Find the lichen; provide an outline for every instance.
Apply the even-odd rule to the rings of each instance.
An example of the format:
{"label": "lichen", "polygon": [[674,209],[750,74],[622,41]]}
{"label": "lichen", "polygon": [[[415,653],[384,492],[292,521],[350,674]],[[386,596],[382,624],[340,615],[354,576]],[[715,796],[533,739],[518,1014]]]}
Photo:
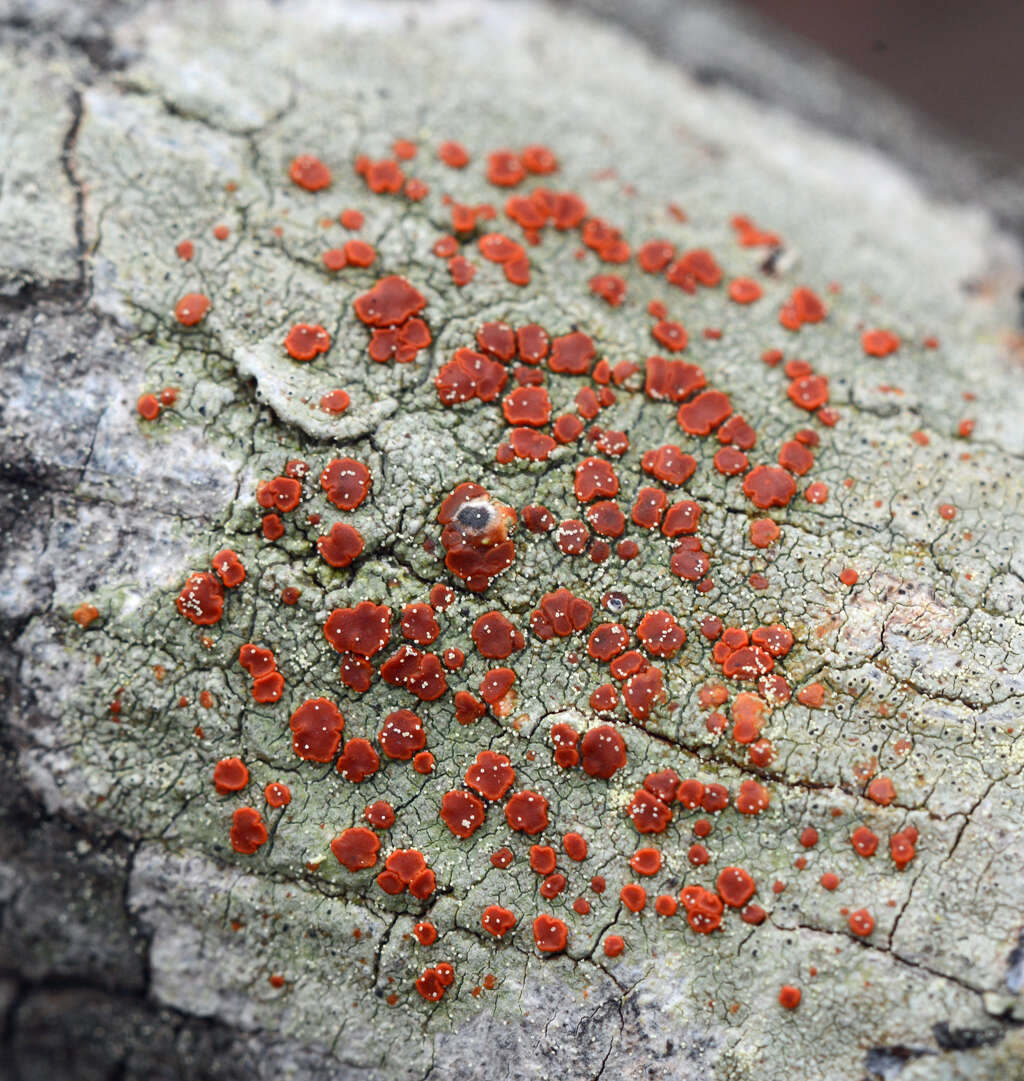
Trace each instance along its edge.
{"label": "lichen", "polygon": [[[480,90],[527,60],[503,58],[485,82],[468,59],[462,93],[437,95],[440,29],[423,25],[419,53],[395,30],[345,40],[341,72],[323,41],[310,57],[297,30],[263,47],[271,78],[243,108],[236,60],[198,97],[175,62],[194,42],[176,29],[120,85],[89,89],[77,147],[96,249],[148,364],[145,392],[181,388],[145,425],[156,454],[181,430],[246,461],[179,579],[129,611],[109,584],[88,600],[103,618],[68,622],[67,641],[100,660],[63,720],[88,809],[149,843],[132,903],[155,930],[156,992],[165,1002],[282,1032],[396,1076],[423,1066],[428,1043],[482,1013],[519,1020],[525,988],[555,982],[571,997],[593,988],[654,998],[680,1030],[702,1025],[717,1040],[719,1077],[746,1079],[780,1030],[790,1066],[812,1074],[834,1061],[852,1078],[864,1043],[897,1045],[913,1015],[976,1026],[1018,930],[1013,869],[1000,868],[985,816],[1020,817],[1021,490],[980,409],[969,443],[948,417],[984,349],[972,309],[946,316],[954,291],[932,246],[955,237],[955,221],[937,220],[914,251],[907,222],[870,223],[870,243],[850,224],[873,207],[812,179],[799,201],[781,189],[780,150],[745,112],[745,137],[709,150],[709,123],[652,61],[596,34],[597,54],[651,74],[627,109],[574,62],[570,77],[590,96],[540,108],[514,79],[510,104]],[[201,1001],[173,976],[206,957]],[[953,911],[970,955],[931,933]],[[176,866],[181,895],[161,896],[160,848]],[[189,891],[190,877],[231,883],[219,899]],[[402,63],[398,85],[378,101],[370,91]],[[211,298],[200,321],[180,306],[196,294]],[[662,86],[695,130],[656,104]],[[229,550],[245,576],[217,579]],[[219,24],[191,12],[198,41]],[[476,269],[465,281],[446,261],[461,256]],[[360,1023],[338,1023],[339,998]]]}

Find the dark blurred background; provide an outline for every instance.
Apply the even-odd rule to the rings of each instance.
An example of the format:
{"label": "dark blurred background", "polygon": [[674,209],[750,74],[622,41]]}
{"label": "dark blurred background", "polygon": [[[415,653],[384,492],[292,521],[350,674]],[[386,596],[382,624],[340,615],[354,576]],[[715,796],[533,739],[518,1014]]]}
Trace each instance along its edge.
{"label": "dark blurred background", "polygon": [[732,88],[798,115],[826,130],[882,152],[913,172],[934,194],[987,207],[1003,227],[1024,238],[1024,0],[554,0],[627,27],[661,57],[682,67],[701,83]]}
{"label": "dark blurred background", "polygon": [[1024,0],[740,0],[739,6],[755,13],[776,26],[807,40],[927,114],[937,128],[1013,162],[1024,165]]}

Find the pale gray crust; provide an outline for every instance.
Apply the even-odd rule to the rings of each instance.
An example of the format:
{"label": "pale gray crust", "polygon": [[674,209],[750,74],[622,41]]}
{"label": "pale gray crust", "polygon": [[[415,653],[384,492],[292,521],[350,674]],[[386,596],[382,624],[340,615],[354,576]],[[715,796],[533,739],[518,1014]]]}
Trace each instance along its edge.
{"label": "pale gray crust", "polygon": [[[630,99],[602,99],[599,76],[620,42],[606,31],[536,9],[438,5],[423,10],[411,70],[426,82],[457,39],[470,54],[509,22],[513,44],[498,69],[565,72],[561,87],[536,79],[534,112],[524,117],[475,86],[428,85],[431,109],[366,96],[321,101],[307,91],[354,41],[389,58],[404,15],[366,3],[322,12],[322,50],[302,79],[289,78],[288,36],[311,9],[254,9],[253,26],[229,8],[13,7],[3,22],[12,123],[36,151],[40,183],[13,173],[0,201],[4,383],[3,460],[3,672],[11,714],[4,729],[0,947],[6,1024],[0,1061],[11,1077],[411,1078],[540,1077],[610,1077],[746,1079],[784,1077],[796,1062],[826,1078],[1021,1077],[1021,911],[1011,903],[1024,853],[1020,738],[1022,625],[1021,386],[1012,323],[1020,257],[980,211],[931,203],[897,168],[722,91],[681,81],[622,38]],[[423,371],[371,370],[361,390],[380,412],[358,412],[333,431],[299,405],[272,344],[283,326],[330,296],[310,271],[309,237],[287,236],[285,260],[261,269],[248,259],[247,232],[272,219],[283,156],[317,125],[330,125],[338,146],[383,152],[398,127],[422,124],[425,141],[454,133],[467,96],[476,96],[481,123],[547,138],[571,162],[600,143],[590,131],[563,131],[562,106],[582,117],[597,101],[627,163],[662,191],[680,165],[629,131],[629,121],[672,93],[670,126],[682,134],[679,160],[724,161],[717,176],[688,175],[695,205],[727,177],[734,184],[720,213],[758,208],[800,246],[804,267],[900,299],[886,313],[910,334],[933,328],[947,348],[898,372],[904,398],[879,394],[877,370],[828,370],[846,421],[819,475],[838,493],[847,474],[870,479],[882,453],[865,440],[880,439],[907,481],[887,494],[884,524],[867,495],[837,498],[830,517],[796,516],[799,543],[834,575],[848,558],[880,569],[849,599],[780,561],[798,601],[774,594],[743,611],[750,619],[840,608],[843,617],[801,674],[835,669],[856,696],[898,697],[922,724],[924,782],[900,813],[923,826],[922,857],[872,948],[783,898],[755,939],[733,936],[738,963],[652,933],[660,964],[605,968],[585,949],[546,965],[505,956],[504,991],[482,1011],[468,997],[431,1015],[336,999],[341,931],[360,926],[373,971],[405,971],[398,913],[287,874],[306,844],[300,836],[276,838],[271,873],[254,872],[224,851],[222,817],[191,818],[209,784],[198,774],[166,829],[159,801],[148,813],[125,785],[113,807],[95,808],[117,740],[90,742],[99,717],[82,715],[76,695],[88,681],[93,640],[127,673],[190,654],[173,612],[149,616],[152,590],[172,592],[220,535],[252,536],[252,484],[281,455],[277,435],[318,462],[336,439],[392,476],[423,469],[428,493],[451,489],[466,459],[484,469],[496,431],[435,417]],[[164,217],[176,200],[182,216],[219,198],[225,176],[241,181],[228,257],[196,267],[220,301],[208,335],[184,344],[169,316],[182,279],[162,276],[176,234]],[[785,812],[764,827],[759,875],[786,874],[791,854],[773,833],[831,805],[868,814],[846,780],[850,758],[819,757],[815,717],[797,710],[776,742],[786,749]],[[394,576],[396,597],[437,575],[419,543],[434,498],[394,490],[359,520],[374,552],[353,592]],[[252,93],[183,63],[214,28],[255,36],[278,19],[281,41]],[[850,970],[797,1014],[798,1032],[781,1028],[773,998],[787,956],[832,957]],[[288,1004],[245,990],[265,980],[266,962],[231,930],[230,918],[255,921],[268,905],[295,918],[258,950],[307,967]],[[411,216],[373,237],[389,263],[416,265],[433,310],[455,303],[436,265],[417,263],[428,231]],[[190,388],[190,421],[150,435],[133,415],[137,393],[177,377]],[[501,294],[482,287],[444,321],[438,353],[461,343],[479,319],[506,314]],[[808,204],[834,196],[832,217],[801,232],[800,207],[744,179],[749,154],[776,186],[806,184]],[[451,896],[437,897],[435,916],[467,970],[491,965]],[[982,402],[973,463],[957,465],[958,389],[967,370]],[[974,546],[945,545],[926,516],[940,495],[969,506]],[[631,732],[631,754],[704,753],[668,722],[660,744]],[[571,293],[523,305],[543,319],[599,318]],[[741,546],[741,501],[722,500],[714,535],[725,551]],[[275,288],[278,304],[251,321],[232,320],[246,288]],[[105,619],[92,641],[69,624],[69,611],[89,597],[100,601]],[[564,499],[541,471],[510,483],[511,498]],[[762,374],[728,367],[736,396],[754,401]],[[529,585],[509,577],[502,603],[528,612]],[[737,1017],[693,1009],[698,996],[743,1003]],[[134,250],[153,190],[165,199],[148,224],[152,249]],[[907,454],[906,433],[920,426],[932,433],[933,449]],[[318,953],[304,945],[305,932],[323,923],[336,937]],[[642,336],[608,327],[608,343],[641,352]],[[289,565],[271,554],[259,571],[273,584]],[[868,209],[867,242],[841,219]],[[850,198],[835,181],[847,168],[865,190]],[[558,685],[558,668],[537,668],[537,687]],[[338,346],[354,372],[363,343]],[[226,710],[218,737],[227,741],[239,711]],[[746,565],[719,572],[739,590]],[[751,987],[740,976],[746,965],[764,975]],[[582,51],[570,64],[560,32]],[[932,563],[919,575],[914,560],[927,548]],[[146,157],[148,145],[186,151]],[[549,37],[534,61],[524,49]],[[642,597],[662,587],[634,580]],[[949,925],[933,920],[942,897]],[[181,763],[167,754],[168,784]],[[220,686],[232,702],[234,672]],[[858,991],[870,977],[880,998]]]}

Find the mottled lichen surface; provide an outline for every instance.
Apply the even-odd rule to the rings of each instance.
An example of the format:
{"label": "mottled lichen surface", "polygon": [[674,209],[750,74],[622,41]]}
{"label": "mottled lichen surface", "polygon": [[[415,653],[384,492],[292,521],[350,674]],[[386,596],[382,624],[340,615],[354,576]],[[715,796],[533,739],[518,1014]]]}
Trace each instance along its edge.
{"label": "mottled lichen surface", "polygon": [[[110,316],[126,359],[121,387],[105,387],[76,511],[53,545],[55,638],[42,618],[27,626],[30,681],[53,692],[49,708],[19,716],[25,758],[48,801],[140,839],[128,906],[151,932],[152,993],[164,1004],[315,1047],[369,1078],[484,1076],[475,1060],[496,1055],[508,1077],[535,1076],[551,1054],[564,1077],[623,1076],[645,1062],[665,1077],[857,1079],[888,1048],[910,1048],[953,1077],[965,1053],[977,1077],[1006,1078],[1019,1004],[1024,792],[1024,576],[1020,362],[1012,356],[1013,257],[980,214],[930,203],[894,167],[727,93],[700,88],[605,30],[520,6],[401,8],[353,5],[335,10],[175,7],[124,26],[127,66],[82,90],[61,167],[67,117],[51,109],[25,127],[47,183],[0,197],[5,268],[11,280],[71,278],[78,229],[95,307]],[[495,460],[509,431],[498,400],[443,406],[434,383],[440,367],[489,320],[590,335],[600,357],[640,367],[593,423],[628,435],[629,450],[613,460],[627,519],[647,449],[677,442],[699,465],[668,498],[698,501],[708,588],[670,573],[671,540],[628,523],[637,558],[564,556],[552,535],[516,528],[514,564],[477,594],[446,570],[437,510],[458,484],[471,480],[514,509],[543,503],[558,521],[585,517],[572,485],[577,463],[596,450],[585,434],[540,462]],[[817,432],[813,466],[786,507],[761,510],[711,464],[721,442],[682,430],[673,404],[643,393],[645,359],[660,352],[647,305],[659,299],[690,334],[683,353],[757,430],[749,465],[770,464],[799,428]],[[543,230],[523,286],[479,254],[477,235],[493,230],[523,240],[502,210],[507,195],[541,185],[576,193],[635,248],[654,238],[715,253],[726,280],[691,294],[629,263],[607,266],[571,231]],[[467,658],[435,702],[376,679],[364,695],[346,689],[322,627],[330,612],[368,599],[394,610],[392,640],[375,665],[397,650],[402,606],[427,600],[437,582],[454,590],[432,652],[458,646]],[[713,616],[730,628],[785,624],[796,644],[777,664],[794,697],[770,708],[763,732],[774,752],[758,765],[731,735],[709,732],[708,684],[726,687],[722,713],[754,682],[724,679],[700,625]],[[349,737],[376,739],[386,713],[404,706],[422,717],[433,773],[388,758],[360,785],[293,753],[288,717],[306,698],[337,702]],[[587,636],[599,621],[635,627],[648,610],[668,609],[688,632],[684,648],[659,666],[667,693],[646,718],[589,705],[608,668],[587,655]],[[498,800],[470,839],[453,837],[438,811],[481,749],[507,754],[522,788],[548,799],[550,828],[534,838],[510,830]],[[760,815],[675,808],[667,831],[640,836],[625,809],[647,774],[668,768],[709,785],[757,780],[771,797]],[[395,273],[423,295],[432,344],[408,364],[374,363],[352,301]],[[714,882],[725,866],[746,868],[768,917],[755,926],[730,908],[711,936],[653,910],[654,896]],[[580,731],[609,722],[624,736],[628,762],[608,781],[554,764],[550,726],[563,720]],[[194,627],[174,605],[185,578],[230,547],[248,571],[214,626]],[[334,858],[329,843],[381,798],[397,811],[373,868],[351,873]],[[310,465],[301,502],[274,543],[264,539],[256,489],[297,458]],[[372,193],[353,167],[358,155],[387,159],[400,137],[418,148],[402,169],[429,185],[423,200]],[[461,726],[451,699],[503,662],[516,670],[514,708]],[[544,643],[529,628],[542,595],[564,586],[594,606],[586,631]],[[445,198],[498,211],[459,243],[477,273],[460,288],[432,247],[452,226]],[[420,848],[438,880],[428,900],[386,895],[374,882],[389,851]],[[509,192],[486,181],[488,152],[548,145],[560,167]],[[354,457],[373,474],[367,500],[340,512],[319,487],[319,472],[335,457]],[[797,357],[827,378],[837,422],[825,424],[790,401],[784,363]],[[496,608],[524,631],[527,646],[506,662],[482,658],[469,634],[475,619]],[[286,689],[277,703],[257,704],[237,654],[247,641],[273,650]],[[138,538],[122,533],[123,558],[95,554],[107,504],[120,507],[136,492]],[[316,540],[338,520],[358,528],[365,549],[349,567],[333,569],[318,554]],[[270,839],[251,856],[231,849],[231,815],[244,804],[261,811]],[[567,888],[545,901],[527,859],[531,843],[554,845]],[[332,346],[310,363],[297,363],[282,346],[294,323],[322,324]],[[824,298],[828,317],[793,332],[778,313],[798,286]],[[376,249],[373,265],[327,272],[320,255],[357,235]],[[313,153],[332,169],[332,185],[312,194],[289,181],[289,162]],[[60,407],[27,384],[8,406],[14,429]],[[539,954],[531,926],[542,911],[567,923],[565,952]],[[556,417],[592,379],[543,369]],[[444,961],[456,978],[438,1004],[413,990],[424,968]],[[218,796],[213,766],[235,755],[250,769],[245,791]],[[781,247],[740,245],[730,219],[741,212],[781,237]],[[134,399],[173,386],[178,398],[152,422],[134,416]],[[919,832],[914,859],[901,871],[889,856],[889,837],[912,826]],[[500,941],[480,927],[490,904],[512,909],[520,922]],[[899,335],[900,347],[884,359],[866,354],[861,334],[877,327]],[[200,325],[182,327],[173,308],[193,291],[212,301]],[[603,272],[622,276],[627,296],[612,307],[587,285]],[[649,843],[662,850],[662,871],[639,879],[628,858]],[[713,820],[705,867],[687,861],[699,817]],[[749,306],[729,301],[728,281],[753,277],[764,295]],[[458,139],[473,158],[462,171],[438,161],[437,146]],[[769,516],[782,532],[768,548],[751,544],[750,521]],[[565,831],[587,837],[588,859],[576,864],[561,853]],[[858,826],[881,838],[877,854],[863,859],[849,841]],[[649,892],[645,910],[629,912],[619,889],[638,880]],[[10,65],[0,78],[26,96],[24,118],[40,99]],[[891,778],[896,798],[884,807],[866,793],[872,778]],[[864,908],[875,918],[870,936],[852,934],[846,915]],[[352,397],[341,416],[317,405],[335,387]],[[289,806],[268,808],[263,787],[287,783]],[[32,253],[12,224],[53,234]],[[777,996],[785,984],[802,988],[799,1008],[783,1010]],[[425,918],[440,934],[425,948],[411,932]],[[366,218],[355,234],[337,222],[346,207]],[[819,683],[821,705],[801,705],[797,692]],[[71,615],[83,603],[100,614],[83,629]],[[508,870],[489,859],[504,844],[515,854]],[[803,496],[812,481],[828,485],[824,503]],[[605,956],[608,935],[626,940],[620,957]],[[32,589],[31,567],[9,589]]]}

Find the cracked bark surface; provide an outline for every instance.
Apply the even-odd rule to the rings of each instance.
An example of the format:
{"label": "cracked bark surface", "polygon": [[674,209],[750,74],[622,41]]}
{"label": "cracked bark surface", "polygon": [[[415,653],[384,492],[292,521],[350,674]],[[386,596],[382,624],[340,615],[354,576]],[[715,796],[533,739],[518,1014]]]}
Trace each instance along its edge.
{"label": "cracked bark surface", "polygon": [[[411,1078],[571,1078],[1022,1078],[1024,507],[1017,246],[976,207],[938,202],[889,160],[661,64],[627,38],[578,17],[527,6],[82,6],[13,6],[0,21],[0,129],[7,137],[0,199],[4,735],[0,884],[0,989],[6,1010],[0,1068],[13,1077]],[[507,470],[493,460],[505,427],[495,406],[441,410],[432,383],[438,367],[488,319],[588,330],[611,360],[654,353],[644,306],[667,291],[628,271],[630,303],[619,313],[588,294],[576,236],[545,236],[530,287],[517,291],[481,260],[473,286],[458,291],[429,247],[449,225],[439,194],[499,203],[477,168],[454,180],[431,157],[440,139],[460,138],[475,151],[546,141],[563,163],[557,187],[572,187],[635,242],[671,232],[681,246],[713,246],[731,274],[756,273],[765,253],[735,250],[727,219],[740,210],[782,233],[787,247],[755,316],[704,292],[686,300],[687,353],[758,428],[752,462],[767,461],[804,417],[785,400],[785,380],[755,359],[776,344],[828,376],[841,423],[823,433],[812,475],[831,489],[821,507],[798,500],[777,515],[784,537],[767,552],[749,548],[750,503],[709,465],[713,449],[689,439],[701,469],[678,496],[699,499],[716,588],[704,598],[665,571],[667,543],[632,563],[571,560],[517,532],[517,563],[479,598],[459,589],[437,646],[460,645],[470,660],[450,685],[474,687],[485,670],[468,637],[475,616],[498,607],[523,628],[542,591],[564,583],[596,605],[610,588],[631,598],[624,620],[665,605],[688,627],[688,646],[665,670],[672,704],[643,722],[615,713],[629,750],[628,775],[599,786],[551,767],[548,728],[558,719],[586,727],[599,666],[534,642],[517,662],[517,721],[452,725],[450,697],[421,706],[386,684],[347,698],[320,630],[330,607],[370,597],[399,608],[445,577],[434,524],[438,503],[462,480],[476,480],[513,507],[542,501],[560,518],[577,517],[570,452]],[[754,873],[769,919],[754,929],[735,918],[708,940],[649,912],[632,917],[616,900],[626,857],[642,843],[622,809],[647,772],[667,767],[730,786],[755,776],[773,793],[770,811],[749,821],[728,810],[715,823],[713,868],[738,863]],[[584,875],[605,874],[612,888],[588,920],[571,912],[582,878],[555,902],[540,904],[523,849],[510,872],[496,872],[486,856],[509,838],[497,806],[474,838],[457,843],[436,817],[439,798],[483,746],[509,753],[523,786],[548,795],[554,829],[582,828],[592,844]],[[708,613],[731,625],[785,622],[798,639],[783,668],[794,689],[819,679],[829,690],[824,709],[779,706],[765,729],[779,753],[768,766],[751,766],[741,745],[706,732],[698,689],[719,675],[696,629]],[[342,452],[372,468],[372,497],[353,515],[367,550],[350,571],[329,571],[314,554],[319,528],[295,522],[275,547],[259,538],[255,486],[295,456],[319,469]],[[384,711],[406,705],[423,715],[438,764],[429,784],[391,767],[357,788],[290,753],[287,714],[315,693],[340,702],[348,735],[372,735]],[[381,795],[400,813],[384,847],[416,845],[427,852],[440,886],[427,902],[391,898],[335,864],[326,843]],[[425,296],[434,345],[413,365],[371,365],[350,302],[386,272],[405,274]],[[254,786],[285,779],[294,799],[256,858],[233,854],[226,836],[234,803],[212,794],[212,764],[229,753],[246,758]],[[208,648],[173,608],[182,580],[226,543],[240,552],[250,575]],[[626,389],[600,423],[629,432],[632,449],[618,464],[625,504],[642,481],[636,450],[684,438],[669,407]],[[433,188],[423,205],[370,197],[348,166],[358,152],[381,157],[399,135],[422,144],[415,168]],[[321,218],[350,204],[364,209],[378,262],[332,280],[320,270]],[[289,685],[279,706],[255,707],[235,660],[242,641],[272,645]],[[795,284],[842,282],[827,321],[791,337],[773,316]],[[864,823],[884,837],[912,823],[921,832],[917,857],[903,873],[850,851],[849,830]],[[300,368],[279,347],[295,321],[323,322],[334,342],[327,356]],[[335,170],[332,190],[314,198],[287,185],[287,161],[297,152],[318,152]],[[571,926],[567,954],[541,960],[528,928],[539,910],[557,911]],[[679,811],[663,846],[668,890],[701,877],[685,865],[690,818]],[[421,968],[444,959],[456,965],[457,987],[433,1006],[410,991]],[[905,345],[885,362],[863,357],[859,324],[898,328]],[[189,289],[208,293],[214,309],[196,334],[176,326],[172,306]],[[489,902],[518,910],[521,928],[496,949],[478,923]],[[147,429],[134,412],[139,393],[180,386],[178,405]],[[354,408],[335,419],[306,406],[335,384],[351,390]],[[897,802],[880,808],[863,795],[872,768],[895,779]],[[869,906],[878,924],[869,940],[852,937],[840,909]],[[799,828],[812,822],[822,835],[805,872],[794,870]],[[409,938],[413,922],[429,916],[443,936],[429,952]],[[797,980],[805,993],[799,1011],[779,1010],[778,985]],[[629,951],[613,963],[599,949],[609,929],[629,939]],[[551,397],[570,402],[580,380],[551,376]],[[101,617],[84,631],[70,617],[87,600]],[[197,259],[180,265],[173,245],[196,238]],[[665,220],[669,198],[687,207],[686,227]],[[275,604],[284,585],[302,586],[294,610]],[[816,886],[826,868],[843,879],[834,895]],[[970,442],[954,435],[965,415],[978,419]],[[722,343],[699,339],[701,325],[725,327]],[[854,589],[837,581],[847,565],[861,573]],[[750,589],[751,570],[769,576],[768,590]],[[334,514],[317,491],[307,509]],[[471,995],[490,972],[496,989]]]}

